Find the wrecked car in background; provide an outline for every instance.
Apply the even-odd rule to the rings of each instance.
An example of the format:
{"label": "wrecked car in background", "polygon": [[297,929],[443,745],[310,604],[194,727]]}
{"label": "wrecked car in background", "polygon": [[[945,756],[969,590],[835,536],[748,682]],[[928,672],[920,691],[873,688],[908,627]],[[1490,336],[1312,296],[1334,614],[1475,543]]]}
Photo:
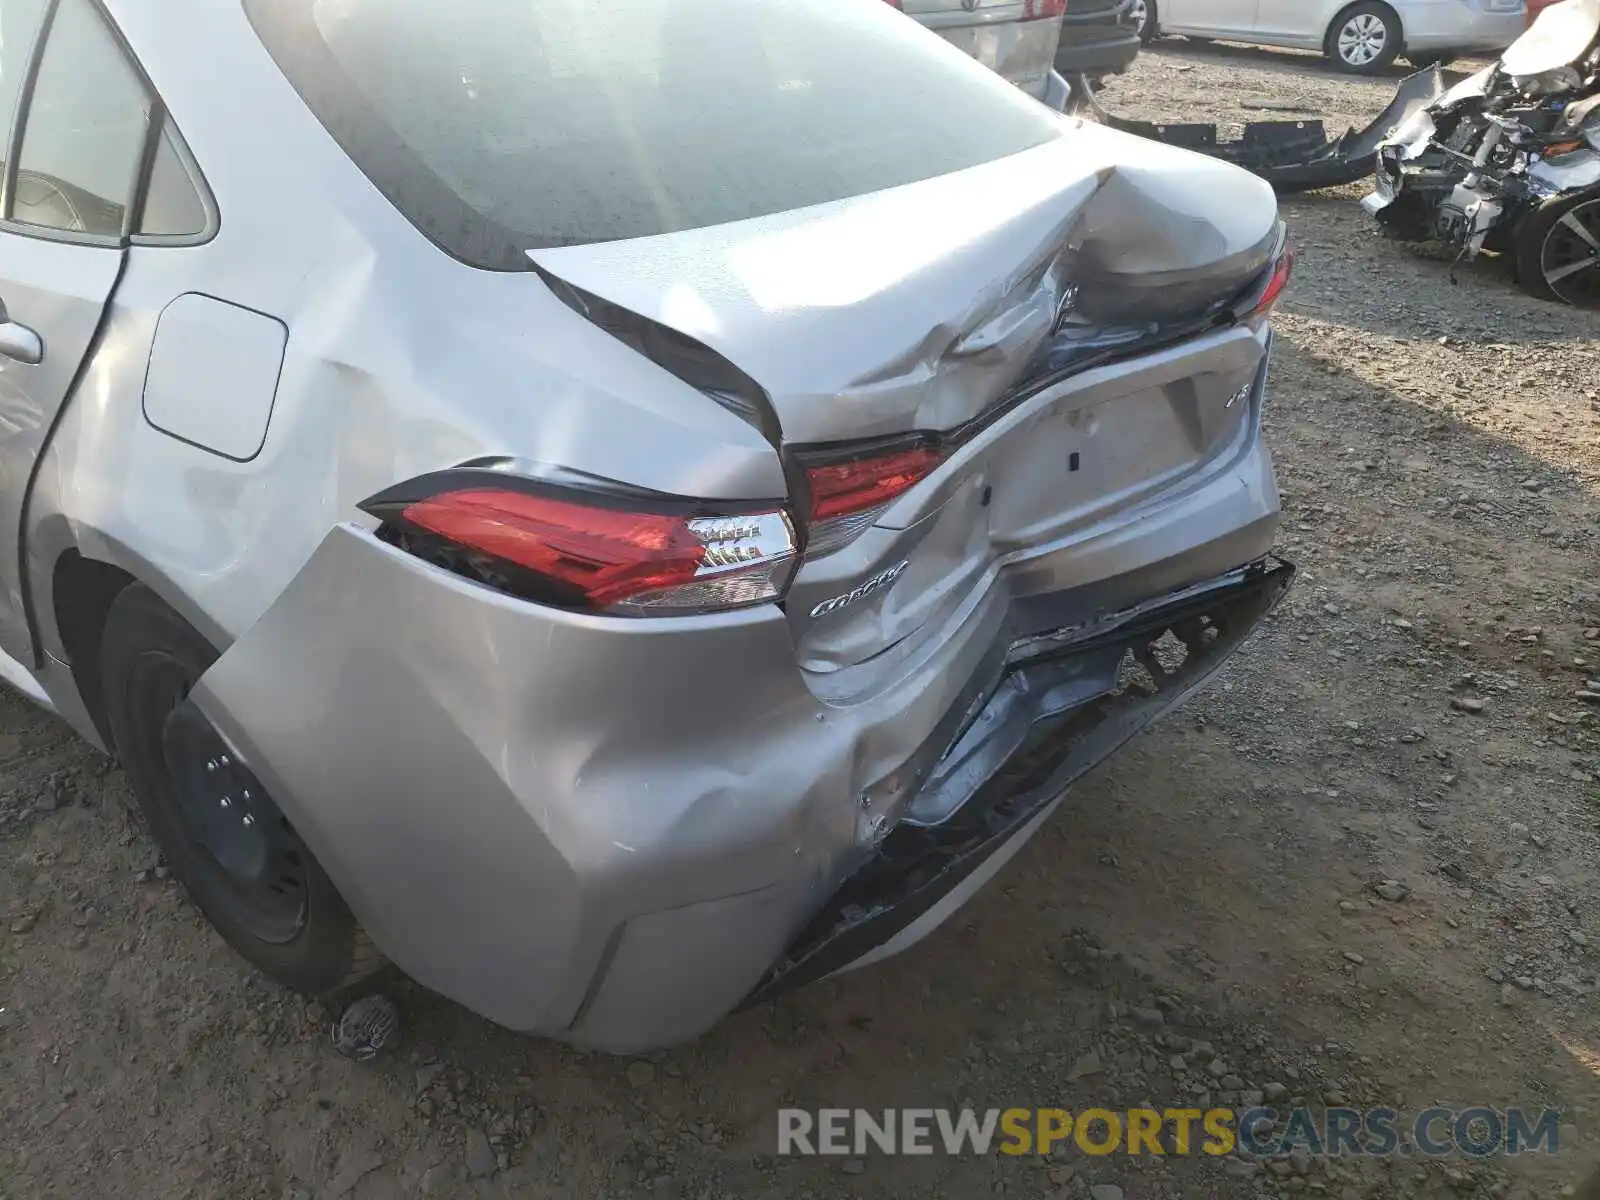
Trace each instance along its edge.
{"label": "wrecked car in background", "polygon": [[59,0],[43,32],[7,25],[7,46],[38,46],[9,142],[22,151],[0,262],[9,418],[0,618],[5,674],[120,759],[169,865],[226,941],[275,980],[314,994],[350,984],[389,959],[422,983],[505,1026],[617,1051],[694,1037],[744,1001],[904,949],[949,916],[1035,833],[1083,773],[1202,683],[1278,601],[1293,570],[1270,557],[1280,505],[1262,427],[1272,311],[1291,269],[1271,190],[1231,166],[1060,116],[875,0],[472,0],[381,0]]}
{"label": "wrecked car in background", "polygon": [[1578,305],[1600,306],[1600,0],[1566,0],[1543,11],[1533,25],[1494,65],[1452,87],[1401,124],[1379,148],[1374,190],[1362,204],[1392,235],[1405,239],[1439,241],[1457,250],[1457,260],[1470,260],[1485,249],[1512,255],[1518,282],[1530,293]]}

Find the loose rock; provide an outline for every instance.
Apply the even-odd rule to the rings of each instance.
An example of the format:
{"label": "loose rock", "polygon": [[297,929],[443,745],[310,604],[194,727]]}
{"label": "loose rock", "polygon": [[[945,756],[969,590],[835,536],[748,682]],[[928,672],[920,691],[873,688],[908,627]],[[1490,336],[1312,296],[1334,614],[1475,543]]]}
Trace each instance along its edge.
{"label": "loose rock", "polygon": [[1067,1080],[1072,1081],[1101,1073],[1103,1068],[1100,1056],[1097,1051],[1090,1051],[1079,1058],[1068,1072]]}
{"label": "loose rock", "polygon": [[428,1063],[417,1069],[415,1076],[416,1090],[420,1093],[426,1091],[445,1069],[444,1064],[436,1062]]}
{"label": "loose rock", "polygon": [[385,1160],[375,1152],[362,1150],[348,1153],[341,1161],[339,1166],[328,1186],[327,1194],[332,1197],[340,1197],[349,1193],[367,1175],[380,1168]]}
{"label": "loose rock", "polygon": [[498,1168],[496,1156],[488,1138],[480,1128],[472,1127],[467,1130],[465,1137],[465,1161],[468,1173],[473,1178],[486,1178],[492,1176]]}

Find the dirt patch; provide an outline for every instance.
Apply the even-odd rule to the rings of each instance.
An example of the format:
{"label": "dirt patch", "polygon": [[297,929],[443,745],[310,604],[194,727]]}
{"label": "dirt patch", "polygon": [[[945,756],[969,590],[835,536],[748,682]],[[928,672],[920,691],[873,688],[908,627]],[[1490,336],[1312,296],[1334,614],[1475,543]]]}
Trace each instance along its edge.
{"label": "dirt patch", "polygon": [[[356,1065],[328,1050],[326,1014],[249,974],[189,907],[132,818],[122,774],[8,693],[0,706],[0,1196],[863,1196],[1256,1197],[1554,1196],[1596,1159],[1600,1087],[1600,708],[1575,698],[1600,663],[1600,359],[1593,317],[1526,299],[1492,261],[1460,269],[1378,238],[1348,189],[1285,203],[1301,264],[1279,326],[1268,419],[1286,503],[1281,549],[1303,572],[1292,598],[1210,690],[1092,776],[1036,842],[955,922],[906,956],[736,1016],[694,1046],[633,1061],[588,1055],[506,1033],[402,981],[386,981],[407,1022],[399,1051]],[[1239,1103],[1255,1093],[1318,1104],[1559,1106],[1567,1114],[1557,1159],[1278,1163],[1143,1158],[777,1160],[772,1155],[777,1107]],[[1394,82],[1336,77],[1310,57],[1172,42],[1148,52],[1105,102],[1132,116],[1233,121],[1286,118],[1285,104],[1358,125],[1382,107]]]}

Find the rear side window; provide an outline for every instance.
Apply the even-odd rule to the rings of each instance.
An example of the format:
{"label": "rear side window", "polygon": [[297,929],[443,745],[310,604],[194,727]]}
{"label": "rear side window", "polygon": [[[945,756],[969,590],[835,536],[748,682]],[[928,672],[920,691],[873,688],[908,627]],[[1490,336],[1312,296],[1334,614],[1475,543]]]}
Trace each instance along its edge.
{"label": "rear side window", "polygon": [[447,251],[484,267],[524,268],[526,249],[641,237],[755,217],[911,183],[1020,152],[1059,134],[1055,116],[879,0],[473,0],[245,0],[257,30],[285,73],[329,131],[391,201]]}
{"label": "rear side window", "polygon": [[[27,105],[7,217],[20,225],[61,233],[120,240],[129,233],[154,240],[187,240],[203,236],[208,226],[207,210],[175,129],[92,0],[60,0],[49,24]],[[15,92],[24,75],[43,0],[0,0],[0,85],[14,115],[18,104]],[[130,222],[129,207],[138,201],[143,207]]]}
{"label": "rear side window", "polygon": [[58,230],[120,237],[127,207],[137,188],[144,149],[148,138],[151,98],[90,0],[62,0],[52,23],[28,109],[13,200],[13,220]]}
{"label": "rear side window", "polygon": [[137,233],[147,237],[182,238],[200,235],[207,227],[207,215],[204,203],[178,149],[179,141],[170,119],[164,123],[152,165]]}

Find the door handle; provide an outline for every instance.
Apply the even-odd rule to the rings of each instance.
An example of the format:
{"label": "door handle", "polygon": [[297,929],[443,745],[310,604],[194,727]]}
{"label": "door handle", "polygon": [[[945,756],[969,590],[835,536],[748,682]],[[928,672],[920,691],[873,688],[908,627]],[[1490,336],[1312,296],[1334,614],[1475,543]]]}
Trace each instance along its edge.
{"label": "door handle", "polygon": [[37,365],[43,360],[44,346],[39,334],[30,328],[9,320],[0,320],[0,355],[28,365]]}

